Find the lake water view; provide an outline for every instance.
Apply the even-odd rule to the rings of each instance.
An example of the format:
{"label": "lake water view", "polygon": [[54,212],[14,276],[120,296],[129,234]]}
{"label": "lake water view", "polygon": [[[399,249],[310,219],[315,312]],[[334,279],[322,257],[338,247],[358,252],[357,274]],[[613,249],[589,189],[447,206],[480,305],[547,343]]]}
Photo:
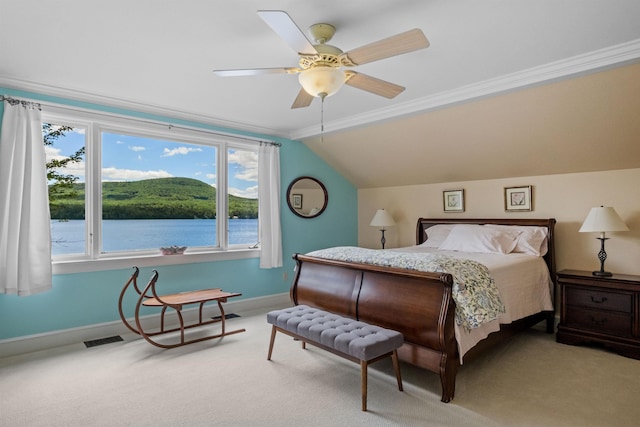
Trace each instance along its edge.
{"label": "lake water view", "polygon": [[[185,246],[192,247],[213,246],[216,241],[216,219],[160,219],[156,220],[102,220],[103,252],[128,251],[150,249],[157,249],[170,246]],[[73,220],[65,221],[51,220],[52,240],[52,255],[84,254],[85,250],[85,220]],[[258,219],[229,219],[229,245],[243,244],[252,245],[258,243]]]}

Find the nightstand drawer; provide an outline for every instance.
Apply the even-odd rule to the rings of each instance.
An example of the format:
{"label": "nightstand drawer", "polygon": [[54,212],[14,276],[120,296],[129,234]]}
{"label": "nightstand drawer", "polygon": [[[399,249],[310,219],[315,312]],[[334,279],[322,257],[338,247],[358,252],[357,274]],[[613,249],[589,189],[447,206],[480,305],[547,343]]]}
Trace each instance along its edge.
{"label": "nightstand drawer", "polygon": [[633,297],[633,293],[625,293],[594,290],[587,288],[577,288],[570,286],[566,286],[565,292],[566,302],[567,305],[581,306],[604,310],[610,310],[625,313],[631,313],[632,309]]}
{"label": "nightstand drawer", "polygon": [[594,331],[598,332],[611,334],[622,337],[632,337],[632,317],[628,315],[598,310],[593,310],[573,307],[567,309],[565,321],[566,326]]}

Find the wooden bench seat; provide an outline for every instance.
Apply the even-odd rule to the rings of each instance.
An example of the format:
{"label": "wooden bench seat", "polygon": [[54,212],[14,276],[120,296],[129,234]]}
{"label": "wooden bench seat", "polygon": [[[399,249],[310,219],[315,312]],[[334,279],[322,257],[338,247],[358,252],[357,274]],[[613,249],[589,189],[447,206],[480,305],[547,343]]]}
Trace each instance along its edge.
{"label": "wooden bench seat", "polygon": [[272,311],[267,314],[267,322],[273,325],[267,359],[271,361],[276,332],[280,332],[302,341],[304,347],[308,343],[355,362],[361,364],[361,382],[362,410],[367,411],[367,370],[369,364],[388,357],[392,358],[399,390],[403,390],[402,382],[397,354],[397,349],[403,345],[404,340],[401,333],[344,317],[325,311],[304,305],[300,305],[289,308]]}

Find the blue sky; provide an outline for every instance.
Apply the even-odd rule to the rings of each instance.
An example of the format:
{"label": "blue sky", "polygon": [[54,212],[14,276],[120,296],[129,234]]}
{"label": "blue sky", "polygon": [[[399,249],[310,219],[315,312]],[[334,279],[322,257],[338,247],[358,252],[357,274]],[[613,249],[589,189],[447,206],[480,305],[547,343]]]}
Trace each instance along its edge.
{"label": "blue sky", "polygon": [[[168,177],[184,177],[197,179],[215,187],[217,183],[216,151],[215,147],[168,141],[111,133],[103,133],[102,166],[102,181],[131,181],[144,179]],[[231,149],[229,153],[229,193],[241,197],[257,198],[257,153]],[[47,159],[70,156],[84,145],[84,129],[67,133],[64,138],[58,139],[52,146],[46,147]],[[64,173],[70,173],[79,177],[80,183],[85,181],[84,162],[67,167]]]}

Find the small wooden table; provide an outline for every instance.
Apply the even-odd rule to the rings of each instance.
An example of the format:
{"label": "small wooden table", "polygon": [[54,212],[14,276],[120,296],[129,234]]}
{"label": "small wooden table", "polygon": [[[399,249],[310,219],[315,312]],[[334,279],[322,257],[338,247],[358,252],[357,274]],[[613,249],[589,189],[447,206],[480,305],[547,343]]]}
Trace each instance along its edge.
{"label": "small wooden table", "polygon": [[634,275],[614,274],[608,277],[594,276],[590,271],[564,270],[558,273],[558,284],[560,288],[560,321],[556,337],[557,342],[574,345],[578,344],[597,343],[626,357],[640,359],[640,276]]}
{"label": "small wooden table", "polygon": [[[222,303],[233,297],[241,296],[243,294],[226,292],[219,288],[189,291],[166,295],[158,295],[155,288],[158,277],[157,271],[155,271],[148,285],[141,292],[137,285],[138,268],[134,267],[135,271],[121,292],[119,300],[119,309],[121,318],[124,324],[133,332],[140,335],[151,344],[163,348],[172,348],[193,343],[217,338],[246,331],[243,328],[227,332],[225,326],[226,317]],[[142,306],[151,307],[162,307],[160,315],[160,330],[152,332],[145,331],[140,321],[140,310]],[[124,315],[122,304],[125,294],[131,283],[139,296],[135,307],[135,327],[131,325]],[[221,323],[221,333],[185,340],[185,330],[219,322]],[[199,303],[199,316],[197,322],[185,325],[182,313],[182,306]],[[220,317],[207,320],[203,318],[203,309],[205,304],[213,301],[217,303],[220,313]],[[179,327],[165,329],[165,315],[168,308],[175,310],[179,321]],[[157,342],[153,337],[169,334],[180,330],[180,342],[169,344]]]}

